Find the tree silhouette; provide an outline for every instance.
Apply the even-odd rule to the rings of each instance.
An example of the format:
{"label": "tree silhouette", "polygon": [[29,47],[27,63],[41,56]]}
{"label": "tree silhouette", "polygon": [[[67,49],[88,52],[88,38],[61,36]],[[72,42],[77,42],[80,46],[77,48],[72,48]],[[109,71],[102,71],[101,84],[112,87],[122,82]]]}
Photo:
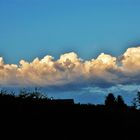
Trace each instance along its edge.
{"label": "tree silhouette", "polygon": [[117,105],[119,108],[123,108],[126,107],[126,104],[125,104],[122,96],[120,95],[118,95],[116,100],[117,104]]}
{"label": "tree silhouette", "polygon": [[28,91],[28,90],[24,88],[25,89],[20,90],[20,92],[18,96],[20,99],[49,99],[47,95],[42,93],[38,88],[36,88],[32,91]]}
{"label": "tree silhouette", "polygon": [[114,95],[111,93],[109,93],[106,97],[105,101],[105,105],[108,107],[114,107],[116,103],[116,99]]}
{"label": "tree silhouette", "polygon": [[137,101],[139,107],[140,105],[140,91],[138,91],[137,96]]}
{"label": "tree silhouette", "polygon": [[137,109],[137,98],[135,98],[137,97],[133,98],[132,103],[132,108]]}
{"label": "tree silhouette", "polygon": [[18,97],[24,99],[28,97],[29,95],[28,91],[24,88],[20,90]]}

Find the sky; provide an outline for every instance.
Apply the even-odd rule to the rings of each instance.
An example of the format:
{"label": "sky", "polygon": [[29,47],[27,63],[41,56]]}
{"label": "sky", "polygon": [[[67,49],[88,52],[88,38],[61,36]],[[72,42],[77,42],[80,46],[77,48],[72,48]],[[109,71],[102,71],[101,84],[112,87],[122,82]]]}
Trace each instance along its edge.
{"label": "sky", "polygon": [[101,96],[104,97],[106,92],[122,93],[129,102],[131,93],[136,93],[139,88],[139,74],[140,66],[139,62],[140,56],[140,48],[138,47],[140,43],[140,33],[139,29],[140,21],[140,16],[139,12],[140,2],[139,0],[0,0],[0,68],[1,66],[0,75],[0,85],[3,86],[25,86],[29,85],[36,86],[42,86],[46,88],[49,94],[59,98],[74,98],[78,101],[83,102],[98,102]]}

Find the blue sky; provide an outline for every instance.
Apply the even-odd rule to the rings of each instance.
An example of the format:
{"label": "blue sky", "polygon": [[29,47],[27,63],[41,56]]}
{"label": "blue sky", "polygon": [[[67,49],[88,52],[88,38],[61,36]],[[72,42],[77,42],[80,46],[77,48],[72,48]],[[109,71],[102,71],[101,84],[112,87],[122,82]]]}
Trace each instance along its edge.
{"label": "blue sky", "polygon": [[[10,63],[18,64],[21,59],[31,62],[36,57],[42,58],[47,55],[50,55],[58,59],[60,55],[70,52],[75,52],[75,54],[67,54],[66,57],[75,59],[74,64],[78,62],[77,55],[85,60],[89,60],[98,56],[102,53],[110,54],[116,57],[116,58],[125,52],[128,48],[138,46],[140,43],[140,32],[139,28],[140,24],[140,1],[138,0],[0,0],[0,56],[4,58],[5,63],[12,64]],[[113,73],[116,77],[122,75],[122,84],[121,86],[103,82],[107,80],[99,77],[91,78],[91,82],[82,79],[80,85],[74,85],[74,90],[71,91],[73,84],[78,82],[74,81],[71,85],[66,86],[68,89],[64,90],[65,86],[57,89],[48,89],[48,92],[52,95],[59,98],[68,98],[72,97],[81,102],[92,102],[94,97],[94,102],[98,102],[102,94],[102,100],[106,92],[122,93],[130,103],[130,92],[136,92],[139,88],[139,63],[134,65],[134,71],[136,68],[137,72],[132,74],[132,78],[126,75],[126,71],[130,69],[129,64],[133,62],[130,58],[128,62],[124,63],[125,74],[119,73],[118,70]],[[136,48],[126,52],[126,56],[129,56],[129,54],[139,52],[140,48]],[[53,62],[55,67],[59,72],[57,73],[61,75],[63,68],[58,67],[57,61]],[[15,73],[16,76],[18,70],[16,71],[14,66],[10,66],[8,74]],[[111,85],[103,89],[100,85]],[[86,81],[86,87],[81,87],[81,85]],[[128,78],[128,83],[122,87],[124,80],[126,83]],[[138,57],[135,58],[137,63],[140,56],[138,53]],[[13,75],[7,80],[15,79]],[[62,77],[61,81],[66,80],[67,77]],[[25,69],[26,63],[24,61],[22,64]],[[106,58],[110,61],[110,57],[102,55]],[[109,74],[111,74],[114,69],[113,66]],[[9,66],[5,66],[6,68],[5,73]],[[95,84],[92,88],[91,83]],[[77,94],[74,94],[76,90]],[[126,97],[126,92],[128,93]],[[133,58],[132,54],[131,58]],[[2,63],[1,59],[0,63]],[[0,81],[1,83],[1,76]]]}
{"label": "blue sky", "polygon": [[120,55],[126,48],[134,45],[138,45],[140,41],[139,37],[140,37],[139,27],[140,23],[140,16],[139,12],[140,0],[1,0],[0,3],[0,55],[4,57],[7,63],[18,63],[20,59],[24,59],[30,61],[37,56],[41,57],[47,54],[53,55],[54,57],[58,58],[60,54],[67,52],[74,51],[78,53],[82,58],[87,59],[98,56],[102,52],[109,53],[113,55]]}

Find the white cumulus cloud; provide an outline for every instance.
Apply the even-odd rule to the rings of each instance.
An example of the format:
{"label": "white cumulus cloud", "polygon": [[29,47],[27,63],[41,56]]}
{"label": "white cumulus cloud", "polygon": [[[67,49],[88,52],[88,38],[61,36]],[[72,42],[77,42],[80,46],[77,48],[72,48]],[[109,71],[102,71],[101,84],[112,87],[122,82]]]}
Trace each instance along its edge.
{"label": "white cumulus cloud", "polygon": [[[119,57],[114,57],[108,54],[101,53],[96,59],[94,58],[90,60],[84,60],[78,57],[78,55],[74,52],[73,52],[62,54],[58,60],[56,60],[51,56],[48,55],[41,59],[37,58],[35,58],[32,62],[28,62],[24,60],[21,60],[18,65],[14,64],[5,64],[3,59],[4,58],[0,57],[0,85],[20,86],[24,85],[25,86],[33,85],[34,86],[63,86],[68,85],[70,84],[76,86],[85,85],[92,86],[90,85],[103,86],[109,86],[121,84],[138,84],[140,81],[140,47],[137,47],[133,48],[128,48],[124,54],[122,54],[121,58]],[[119,62],[122,65],[118,65],[118,60]]]}

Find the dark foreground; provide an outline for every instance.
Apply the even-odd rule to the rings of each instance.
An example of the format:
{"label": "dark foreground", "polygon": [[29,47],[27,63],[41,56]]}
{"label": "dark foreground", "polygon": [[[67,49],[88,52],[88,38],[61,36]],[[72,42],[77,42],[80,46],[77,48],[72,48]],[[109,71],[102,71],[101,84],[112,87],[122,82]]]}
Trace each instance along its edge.
{"label": "dark foreground", "polygon": [[119,106],[114,106],[110,107],[102,105],[86,105],[74,104],[73,100],[56,100],[32,98],[24,98],[7,95],[1,95],[0,100],[0,120],[1,134],[6,133],[5,137],[18,137],[19,139],[24,138],[28,139],[27,135],[31,135],[31,138],[35,137],[39,137],[39,139],[54,139],[86,139],[84,140],[93,139],[119,139],[139,139],[140,135],[139,130],[140,132],[140,111],[128,106],[121,107]]}

